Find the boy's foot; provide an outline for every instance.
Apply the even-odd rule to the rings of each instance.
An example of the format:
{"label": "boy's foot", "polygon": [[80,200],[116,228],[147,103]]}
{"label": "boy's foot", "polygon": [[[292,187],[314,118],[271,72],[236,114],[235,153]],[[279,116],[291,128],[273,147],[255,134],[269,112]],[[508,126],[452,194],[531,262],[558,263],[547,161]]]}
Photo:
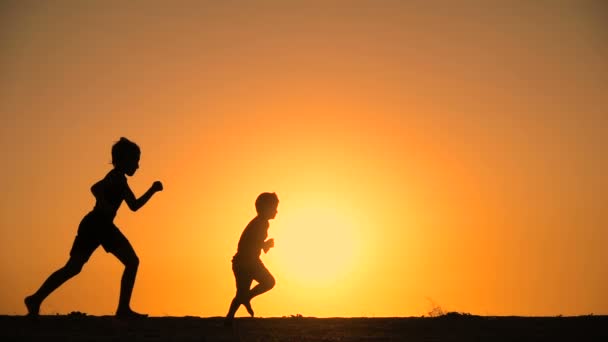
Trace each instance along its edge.
{"label": "boy's foot", "polygon": [[123,319],[139,319],[148,317],[148,315],[146,314],[138,313],[130,309],[126,309],[128,310],[118,310],[115,315],[115,317]]}
{"label": "boy's foot", "polygon": [[29,296],[24,299],[24,302],[28,311],[28,316],[37,316],[39,315],[40,303],[36,300],[34,296]]}
{"label": "boy's foot", "polygon": [[223,325],[226,327],[232,327],[233,323],[233,318],[226,317],[224,320]]}
{"label": "boy's foot", "polygon": [[247,303],[243,303],[243,305],[246,309],[248,313],[249,313],[251,317],[254,317],[254,312],[251,305],[250,301],[245,302]]}

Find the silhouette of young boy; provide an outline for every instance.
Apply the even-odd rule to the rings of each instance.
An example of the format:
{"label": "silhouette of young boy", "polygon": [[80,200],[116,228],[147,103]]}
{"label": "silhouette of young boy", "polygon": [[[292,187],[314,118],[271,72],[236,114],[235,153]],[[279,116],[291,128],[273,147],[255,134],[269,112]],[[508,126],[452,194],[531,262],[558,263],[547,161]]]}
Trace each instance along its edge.
{"label": "silhouette of young boy", "polygon": [[121,280],[120,295],[116,316],[122,318],[136,318],[147,317],[147,315],[135,312],[130,307],[130,300],[139,263],[139,259],[130,243],[113,222],[123,199],[132,211],[136,211],[147,203],[150,198],[157,192],[163,190],[162,182],[157,181],[139,198],[135,197],[129,186],[125,175],[132,176],[139,167],[140,149],[137,144],[121,136],[119,141],[114,144],[111,151],[113,168],[104,178],[92,186],[91,190],[96,200],[94,208],[81,221],[70,252],[70,257],[65,266],[51,274],[41,286],[33,295],[26,297],[24,301],[30,316],[37,316],[41,304],[51,293],[68,280],[79,273],[94,251],[101,245],[105,251],[114,255],[122,262],[125,267]]}
{"label": "silhouette of young boy", "polygon": [[[275,279],[260,260],[261,250],[267,253],[270,248],[274,247],[274,239],[265,240],[268,236],[269,220],[275,218],[279,201],[276,193],[268,193],[266,192],[259,195],[255,202],[257,216],[251,220],[242,233],[238,245],[237,253],[232,257],[232,268],[236,282],[236,295],[232,301],[227,315],[225,321],[225,325],[231,325],[236,312],[241,304],[245,306],[249,314],[253,317],[254,313],[250,303],[251,299],[273,288],[275,284]],[[253,279],[259,283],[250,290]]]}

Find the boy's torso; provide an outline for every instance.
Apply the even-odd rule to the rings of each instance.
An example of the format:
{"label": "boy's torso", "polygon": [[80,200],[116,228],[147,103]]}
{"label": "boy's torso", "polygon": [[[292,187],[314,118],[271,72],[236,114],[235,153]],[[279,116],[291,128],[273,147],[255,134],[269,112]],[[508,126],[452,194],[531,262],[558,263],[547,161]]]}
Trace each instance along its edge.
{"label": "boy's torso", "polygon": [[252,260],[259,259],[264,242],[268,236],[267,232],[269,227],[268,221],[256,217],[251,220],[242,233],[238,245],[237,252],[234,257],[234,260]]}

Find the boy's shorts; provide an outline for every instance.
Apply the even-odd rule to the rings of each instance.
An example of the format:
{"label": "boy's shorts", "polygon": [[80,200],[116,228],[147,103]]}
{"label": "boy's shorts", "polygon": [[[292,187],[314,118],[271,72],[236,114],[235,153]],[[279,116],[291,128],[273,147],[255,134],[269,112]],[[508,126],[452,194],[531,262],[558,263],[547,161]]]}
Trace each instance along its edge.
{"label": "boy's shorts", "polygon": [[272,275],[262,262],[261,260],[240,260],[237,258],[233,258],[232,263],[232,268],[237,284],[237,288],[241,282],[247,283],[255,280],[258,282],[268,282],[274,279]]}
{"label": "boy's shorts", "polygon": [[80,223],[77,236],[75,238],[70,253],[70,257],[78,257],[87,261],[96,249],[101,245],[107,253],[112,253],[131,246],[129,241],[122,233],[112,222],[102,218],[97,214],[91,212],[84,217]]}

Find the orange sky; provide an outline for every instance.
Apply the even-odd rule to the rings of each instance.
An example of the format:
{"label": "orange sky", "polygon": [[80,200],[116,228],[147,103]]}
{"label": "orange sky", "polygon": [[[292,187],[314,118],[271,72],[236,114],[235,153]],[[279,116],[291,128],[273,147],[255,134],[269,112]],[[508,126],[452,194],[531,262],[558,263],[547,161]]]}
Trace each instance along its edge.
{"label": "orange sky", "polygon": [[[606,208],[608,201],[608,30],[604,6],[598,1],[479,2],[325,1],[212,1],[179,5],[168,2],[53,1],[4,3],[0,16],[0,146],[3,195],[0,199],[0,314],[24,314],[23,297],[35,291],[50,273],[65,264],[79,221],[95,204],[88,188],[110,170],[110,145],[123,135],[142,146],[141,168],[128,182],[138,196],[155,180],[162,180],[166,188],[135,214],[123,205],[115,220],[142,259],[131,305],[154,316],[224,316],[235,290],[230,264],[242,229],[255,214],[253,202],[261,191],[276,191],[281,201],[277,218],[271,222],[269,236],[275,238],[275,248],[261,258],[277,280],[276,288],[252,301],[259,316],[420,316],[432,310],[431,300],[446,310],[485,315],[553,315],[608,314],[608,236]],[[81,273],[50,296],[41,308],[43,314],[82,312],[97,315],[111,315],[116,308],[122,265],[99,248]]]}

